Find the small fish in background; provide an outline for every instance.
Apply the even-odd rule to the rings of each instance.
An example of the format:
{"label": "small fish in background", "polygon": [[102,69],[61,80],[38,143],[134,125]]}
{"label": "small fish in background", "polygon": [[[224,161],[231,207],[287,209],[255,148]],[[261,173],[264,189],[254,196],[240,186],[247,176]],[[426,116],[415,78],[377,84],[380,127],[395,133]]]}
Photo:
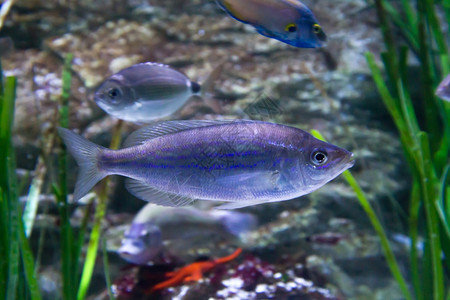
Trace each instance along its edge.
{"label": "small fish in background", "polygon": [[339,242],[347,237],[343,234],[335,232],[324,232],[326,233],[317,234],[310,236],[306,238],[306,241],[313,243],[327,245],[333,245],[333,246],[339,243]]}
{"label": "small fish in background", "polygon": [[246,213],[241,213],[233,211],[203,211],[188,207],[184,208],[171,208],[159,206],[149,203],[142,208],[133,220],[131,225],[124,235],[121,246],[118,251],[119,255],[126,260],[131,263],[142,265],[149,263],[152,259],[160,253],[164,245],[168,245],[169,250],[172,253],[187,251],[190,247],[200,247],[207,243],[212,243],[222,240],[238,242],[241,235],[252,230],[256,229],[257,221],[253,215]]}
{"label": "small fish in background", "polygon": [[450,101],[450,73],[439,85],[436,91],[436,95],[442,99],[446,101]]}
{"label": "small fish in background", "polygon": [[129,192],[138,198],[164,206],[182,206],[190,204],[195,200],[223,201],[228,203],[217,207],[223,209],[231,209],[266,203],[293,199],[314,191],[354,165],[353,154],[346,150],[317,139],[308,133],[297,128],[266,122],[245,120],[225,121],[193,120],[189,121],[163,121],[140,129],[131,134],[124,143],[124,149],[112,150],[96,145],[67,129],[59,128],[59,132],[69,151],[76,160],[80,168],[74,194],[74,202],[87,194],[97,182],[107,176],[116,174],[127,177],[126,186]]}
{"label": "small fish in background", "polygon": [[119,119],[131,122],[141,122],[146,123],[169,116],[177,111],[192,97],[197,95],[203,98],[215,110],[219,110],[209,98],[213,84],[220,75],[222,71],[224,63],[219,64],[213,71],[205,82],[201,85],[192,81],[183,74],[165,65],[147,62],[134,65],[118,72],[110,77],[102,83],[96,91],[94,97],[96,104],[107,113]]}
{"label": "small fish in background", "polygon": [[11,53],[14,49],[14,44],[11,38],[9,37],[4,37],[0,38],[0,57],[2,57],[6,56]]}
{"label": "small fish in background", "polygon": [[258,33],[267,37],[272,38],[293,46],[301,48],[319,48],[325,46],[327,38],[321,26],[309,8],[301,2],[297,0],[216,0],[217,4],[229,14],[233,18],[245,24],[252,25]]}

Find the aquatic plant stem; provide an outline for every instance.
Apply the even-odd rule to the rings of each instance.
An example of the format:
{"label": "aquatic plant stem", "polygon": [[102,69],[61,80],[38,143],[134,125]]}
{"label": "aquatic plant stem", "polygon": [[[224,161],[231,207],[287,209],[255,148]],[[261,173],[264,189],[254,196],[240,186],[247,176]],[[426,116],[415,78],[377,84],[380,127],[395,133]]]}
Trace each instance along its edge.
{"label": "aquatic plant stem", "polygon": [[[74,299],[74,284],[77,275],[74,271],[76,267],[73,260],[73,233],[70,221],[70,214],[68,201],[67,180],[67,152],[64,144],[59,138],[59,149],[60,149],[58,162],[59,166],[59,186],[54,185],[53,188],[58,204],[58,208],[61,221],[62,256],[63,298],[66,300]],[[66,54],[62,75],[63,87],[62,94],[60,98],[59,109],[59,127],[68,128],[69,118],[69,106],[68,102],[70,97],[71,77],[71,63],[73,58],[72,54]]]}
{"label": "aquatic plant stem", "polygon": [[[108,201],[109,176],[103,182],[98,195],[98,204],[96,208],[93,227],[91,232],[90,239],[88,246],[86,258],[83,269],[77,296],[77,300],[83,300],[86,296],[92,276],[99,245],[101,227],[101,223],[104,218]],[[119,120],[114,128],[113,137],[110,145],[110,149],[116,149],[119,147],[121,140],[122,125],[123,121]]]}
{"label": "aquatic plant stem", "polygon": [[[10,243],[9,232],[10,228],[8,203],[7,198],[6,190],[4,189],[7,185],[7,180],[8,172],[6,168],[6,161],[7,145],[3,142],[7,139],[3,139],[0,145],[0,201],[0,230],[1,228],[0,237],[0,253],[1,257],[7,257]],[[0,298],[6,298],[8,277],[8,261],[3,258],[0,262]],[[5,119],[2,118],[5,108],[4,109],[5,104],[3,92],[3,75],[1,62],[0,58],[0,138],[7,133],[2,131],[2,129],[5,124],[4,122],[9,122],[9,118]]]}
{"label": "aquatic plant stem", "polygon": [[[344,177],[355,193],[359,202],[367,215],[375,231],[380,239],[381,246],[387,262],[390,269],[393,275],[400,287],[404,295],[407,300],[411,300],[413,299],[408,288],[408,286],[401,272],[394,254],[390,246],[389,241],[385,232],[380,222],[363,191],[349,170],[343,172]],[[311,130],[311,134],[322,141],[326,141],[319,131],[315,130]]]}
{"label": "aquatic plant stem", "polygon": [[45,176],[47,172],[47,168],[45,162],[45,158],[49,156],[54,144],[55,134],[47,132],[44,138],[44,142],[42,143],[43,149],[42,153],[39,157],[36,166],[35,171],[35,175],[30,186],[24,211],[23,215],[23,219],[25,228],[25,233],[27,237],[30,237],[36,216],[39,202],[39,195],[41,194],[41,190],[44,183]]}
{"label": "aquatic plant stem", "polygon": [[10,300],[15,300],[17,295],[17,289],[19,278],[19,261],[20,255],[18,213],[16,208],[17,202],[17,195],[15,177],[15,168],[13,160],[13,153],[11,141],[11,133],[13,124],[16,78],[10,77],[5,80],[1,105],[0,126],[0,147],[1,169],[2,179],[0,185],[3,191],[3,198],[7,211],[8,239],[7,260],[6,295],[5,299]]}
{"label": "aquatic plant stem", "polygon": [[[398,112],[392,104],[395,100],[387,90],[381,75],[380,71],[376,65],[372,54],[366,54],[367,61],[372,72],[372,75],[385,104],[391,114],[400,134],[402,143],[414,176],[420,184],[421,197],[425,210],[426,216],[428,240],[430,247],[430,256],[431,272],[433,288],[433,296],[435,300],[443,299],[443,284],[444,280],[442,266],[442,262],[440,258],[440,247],[439,228],[435,208],[430,207],[430,205],[434,207],[434,203],[438,201],[436,183],[438,180],[434,171],[429,148],[429,143],[427,134],[410,127],[405,126],[406,121],[404,119],[409,117],[408,114],[402,115]],[[419,269],[415,269],[412,274],[419,273]],[[418,264],[413,264],[412,268],[418,268]],[[427,292],[420,292],[421,295],[425,296]],[[417,222],[410,222],[415,226],[417,226]],[[409,229],[414,233],[416,229]],[[415,289],[417,292],[418,288],[416,285]]]}
{"label": "aquatic plant stem", "polygon": [[420,208],[421,203],[420,198],[420,184],[416,178],[413,181],[410,199],[409,212],[408,224],[409,228],[410,244],[410,253],[411,275],[414,290],[417,300],[421,300],[425,298],[422,292],[422,283],[420,278],[419,269],[419,257],[417,249],[419,232],[418,234],[418,228]]}
{"label": "aquatic plant stem", "polygon": [[107,250],[106,239],[102,239],[102,251],[104,268],[105,278],[106,283],[107,287],[108,296],[110,300],[115,300],[115,298],[111,286],[112,288],[112,285],[109,273],[109,266],[108,255]]}
{"label": "aquatic plant stem", "polygon": [[441,256],[441,245],[439,231],[438,217],[434,205],[437,200],[437,186],[435,185],[437,181],[433,170],[428,137],[426,133],[420,132],[418,137],[421,145],[422,152],[421,167],[419,168],[421,171],[421,177],[422,195],[425,209],[428,235],[431,254],[431,260],[433,279],[433,295],[435,300],[444,299],[444,280]]}
{"label": "aquatic plant stem", "polygon": [[[2,90],[3,92],[0,97],[0,168],[0,198],[2,211],[1,216],[6,219],[1,221],[3,226],[8,225],[2,231],[7,239],[4,245],[8,245],[6,251],[2,250],[2,254],[6,254],[7,276],[6,278],[2,276],[3,286],[2,291],[5,291],[4,298],[14,300],[22,297],[22,294],[29,293],[32,300],[41,300],[38,284],[37,283],[33,256],[24,233],[24,226],[21,216],[21,206],[18,199],[15,160],[11,137],[12,128],[14,119],[14,109],[16,94],[17,81],[15,77],[7,77]],[[22,265],[20,265],[20,257],[22,257]],[[24,276],[26,280],[27,286],[25,284]],[[7,290],[3,290],[4,286]]]}
{"label": "aquatic plant stem", "polygon": [[[6,80],[6,85],[4,91],[4,103],[9,103],[9,137],[9,141],[4,141],[8,148],[6,167],[8,169],[9,185],[9,191],[8,189],[11,214],[13,220],[11,228],[13,234],[10,236],[13,238],[17,237],[22,260],[22,264],[25,272],[24,273],[30,294],[32,300],[41,300],[40,292],[36,277],[36,270],[34,264],[34,259],[27,239],[25,235],[25,229],[21,215],[22,213],[22,209],[18,199],[17,186],[15,159],[11,138],[12,127],[14,119],[14,108],[16,96],[16,91],[17,81],[15,77],[8,77]],[[17,273],[20,267],[17,261]]]}

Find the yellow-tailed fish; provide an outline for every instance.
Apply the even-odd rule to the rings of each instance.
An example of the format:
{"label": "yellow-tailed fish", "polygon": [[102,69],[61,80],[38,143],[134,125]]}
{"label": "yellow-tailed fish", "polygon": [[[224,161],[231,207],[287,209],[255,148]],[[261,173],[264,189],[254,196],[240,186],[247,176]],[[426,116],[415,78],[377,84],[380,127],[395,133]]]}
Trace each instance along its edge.
{"label": "yellow-tailed fish", "polygon": [[230,16],[239,21],[253,26],[262,35],[279,40],[285,43],[296,47],[305,48],[317,48],[325,46],[326,40],[326,36],[321,26],[309,8],[301,2],[297,0],[216,0],[219,6],[225,10]]}

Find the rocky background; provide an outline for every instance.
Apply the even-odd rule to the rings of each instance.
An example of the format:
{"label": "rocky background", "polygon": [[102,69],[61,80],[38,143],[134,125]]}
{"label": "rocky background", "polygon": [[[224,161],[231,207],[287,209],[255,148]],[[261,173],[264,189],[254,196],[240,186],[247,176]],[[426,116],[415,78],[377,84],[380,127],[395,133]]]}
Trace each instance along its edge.
{"label": "rocky background", "polygon": [[[393,125],[373,85],[364,56],[366,50],[379,55],[383,45],[374,10],[362,0],[303,0],[314,12],[330,39],[325,49],[297,49],[257,34],[252,28],[230,18],[213,1],[199,0],[114,1],[110,0],[94,1],[18,0],[0,34],[12,37],[17,49],[1,60],[6,74],[19,77],[14,135],[18,158],[19,174],[32,174],[50,124],[54,123],[58,100],[61,94],[63,56],[73,52],[73,81],[70,102],[70,128],[79,129],[87,138],[107,146],[116,121],[97,108],[91,93],[108,76],[135,63],[150,61],[167,64],[183,72],[193,80],[201,82],[220,62],[226,62],[224,72],[215,85],[215,96],[221,104],[224,113],[217,115],[199,99],[192,99],[180,112],[179,119],[251,118],[286,124],[307,130],[318,129],[331,142],[355,153],[357,162],[351,170],[371,201],[391,236],[401,234],[408,179],[401,148]],[[270,297],[286,299],[401,299],[400,294],[383,259],[378,240],[351,189],[342,179],[338,178],[312,194],[295,200],[252,207],[243,209],[258,216],[261,227],[249,237],[253,241],[243,248],[246,254],[229,265],[220,277],[215,273],[197,283],[174,288],[160,295],[161,299],[170,299],[178,295],[180,299],[263,299]],[[130,221],[134,213],[144,204],[124,191],[122,180],[116,179],[115,190],[112,194],[105,227],[109,240],[120,239],[120,231],[114,229]],[[44,197],[37,226],[48,231],[45,248],[54,249],[58,233],[52,224],[57,221],[52,196]],[[55,264],[59,256],[44,258],[41,277],[43,288],[50,299],[54,298],[60,281]],[[128,279],[119,268],[125,264],[115,254],[111,245],[112,279]],[[100,295],[104,285],[100,262],[91,293]],[[212,248],[200,250],[203,255],[218,257],[231,251]],[[405,252],[405,242],[398,238],[396,250],[400,258]],[[139,126],[135,124],[127,124],[124,136]],[[76,176],[70,173],[72,186]],[[74,205],[74,224],[77,217]]]}

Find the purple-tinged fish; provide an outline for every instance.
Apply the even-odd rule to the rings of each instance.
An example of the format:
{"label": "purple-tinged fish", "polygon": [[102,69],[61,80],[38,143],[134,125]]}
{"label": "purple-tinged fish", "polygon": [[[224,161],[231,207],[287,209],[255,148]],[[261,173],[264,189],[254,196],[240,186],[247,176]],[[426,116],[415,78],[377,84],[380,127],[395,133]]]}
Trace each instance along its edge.
{"label": "purple-tinged fish", "polygon": [[125,233],[121,243],[122,244],[118,252],[122,258],[132,263],[141,265],[150,262],[154,257],[160,253],[163,247],[167,247],[170,253],[182,253],[194,248],[204,247],[205,245],[225,241],[239,242],[240,235],[256,228],[257,222],[256,218],[250,214],[233,211],[220,211],[216,210],[208,211],[203,211],[190,207],[182,207],[172,208],[159,206],[149,203],[142,208],[133,220],[131,225]]}
{"label": "purple-tinged fish", "polygon": [[450,101],[450,73],[439,85],[436,91],[436,95],[442,99],[448,101]]}
{"label": "purple-tinged fish", "polygon": [[102,83],[96,91],[94,97],[97,105],[109,114],[116,118],[131,122],[142,122],[146,123],[169,116],[177,111],[192,97],[196,95],[200,96],[211,106],[215,105],[207,95],[211,90],[214,82],[222,72],[223,63],[219,64],[214,70],[205,82],[201,85],[192,81],[183,74],[165,65],[147,62],[134,65],[118,72],[107,79]]}
{"label": "purple-tinged fish", "polygon": [[354,165],[352,153],[331,144],[318,140],[305,131],[292,127],[265,122],[244,120],[230,121],[166,121],[142,128],[131,134],[125,142],[125,149],[111,150],[94,144],[69,130],[60,128],[59,132],[69,151],[76,159],[80,168],[74,194],[75,201],[86,195],[93,186],[104,177],[115,174],[127,177],[126,186],[129,191],[138,198],[164,206],[181,206],[189,204],[195,199],[228,202],[219,208],[232,209],[269,202],[289,200],[312,192]]}
{"label": "purple-tinged fish", "polygon": [[298,0],[216,0],[217,4],[229,14],[233,18],[243,23],[251,25],[255,28],[258,33],[267,37],[276,39],[292,46],[303,48],[319,48],[325,46],[326,42],[326,35],[314,15],[308,7]]}

